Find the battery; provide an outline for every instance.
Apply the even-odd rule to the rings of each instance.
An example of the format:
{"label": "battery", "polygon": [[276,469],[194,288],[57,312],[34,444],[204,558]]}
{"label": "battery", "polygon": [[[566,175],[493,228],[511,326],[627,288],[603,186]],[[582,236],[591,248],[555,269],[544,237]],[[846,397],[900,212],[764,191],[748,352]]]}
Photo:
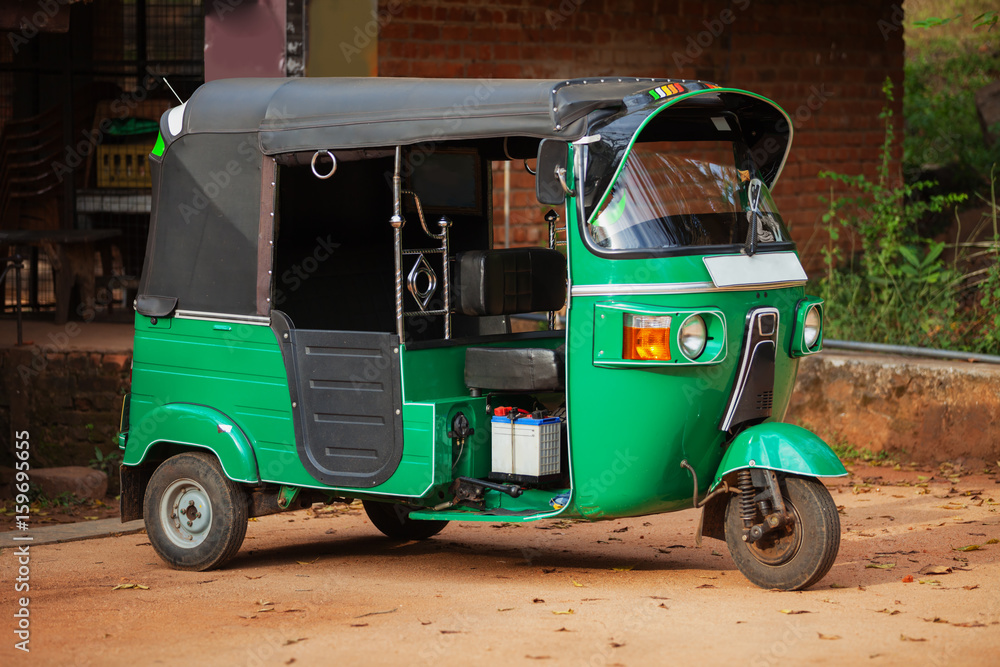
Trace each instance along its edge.
{"label": "battery", "polygon": [[560,443],[561,421],[560,417],[546,417],[538,419],[525,417],[512,421],[508,416],[494,416],[491,421],[492,431],[492,471],[490,477],[494,479],[531,484],[552,481],[559,478],[561,469]]}

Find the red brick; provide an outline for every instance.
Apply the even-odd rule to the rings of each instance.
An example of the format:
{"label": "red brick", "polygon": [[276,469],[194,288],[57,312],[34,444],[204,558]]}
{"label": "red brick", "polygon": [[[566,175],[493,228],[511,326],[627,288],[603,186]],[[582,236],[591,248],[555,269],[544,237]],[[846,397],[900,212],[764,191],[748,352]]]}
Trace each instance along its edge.
{"label": "red brick", "polygon": [[[726,0],[589,0],[564,16],[556,0],[540,4],[532,0],[409,0],[414,9],[403,12],[380,34],[379,69],[382,75],[577,77],[609,74],[698,77],[753,90],[782,104],[796,121],[795,147],[778,191],[779,205],[796,224],[795,237],[804,243],[820,233],[820,219],[825,209],[816,196],[827,194],[830,184],[815,177],[822,168],[850,173],[874,172],[884,129],[877,116],[883,104],[881,85],[887,73],[898,83],[902,76],[902,32],[895,31],[886,42],[878,31],[877,20],[892,15],[888,2],[874,3],[850,0],[806,11],[790,0],[753,4],[744,11]],[[533,181],[514,163],[512,173],[512,244],[531,244],[544,230],[533,194]],[[735,21],[708,45],[685,55],[689,37],[696,38],[727,7],[735,13]],[[823,106],[815,109],[814,88],[834,92]],[[502,208],[502,169],[494,201]],[[815,242],[802,250],[814,253]],[[502,227],[502,211],[495,218]],[[898,121],[899,101],[894,106]]]}

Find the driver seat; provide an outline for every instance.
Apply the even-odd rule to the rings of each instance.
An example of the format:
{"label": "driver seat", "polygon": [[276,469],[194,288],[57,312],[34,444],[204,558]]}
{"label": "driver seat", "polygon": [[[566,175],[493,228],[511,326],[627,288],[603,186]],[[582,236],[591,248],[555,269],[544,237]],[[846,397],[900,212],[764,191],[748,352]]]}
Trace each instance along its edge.
{"label": "driver seat", "polygon": [[[498,250],[462,252],[456,256],[456,310],[467,316],[492,316],[561,309],[566,300],[566,259],[559,251],[539,248],[518,248]],[[564,390],[565,364],[565,344],[556,349],[537,347],[471,347],[466,350],[464,379],[467,386],[476,393],[482,390],[525,393]]]}

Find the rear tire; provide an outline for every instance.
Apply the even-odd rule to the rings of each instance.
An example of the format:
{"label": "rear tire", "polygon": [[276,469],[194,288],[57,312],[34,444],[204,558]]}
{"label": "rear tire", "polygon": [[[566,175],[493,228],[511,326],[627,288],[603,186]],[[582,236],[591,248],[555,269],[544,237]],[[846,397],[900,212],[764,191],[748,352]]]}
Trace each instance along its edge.
{"label": "rear tire", "polygon": [[[840,540],[840,524],[836,506],[828,491],[822,483],[813,478],[785,477],[779,481],[786,509],[795,517],[791,525],[771,531],[752,544],[742,540],[744,526],[740,514],[740,497],[738,493],[731,496],[726,510],[725,523],[725,537],[730,552],[739,570],[754,584],[766,589],[799,590],[815,584],[830,570],[837,556]],[[758,523],[763,520],[759,512],[753,523]]]}
{"label": "rear tire", "polygon": [[248,497],[240,485],[226,477],[214,455],[202,452],[186,452],[172,457],[158,467],[150,479],[144,498],[144,515],[148,537],[155,551],[170,567],[180,570],[204,571],[221,566],[236,554],[244,541],[248,518]]}
{"label": "rear tire", "polygon": [[409,515],[412,510],[400,504],[364,500],[363,505],[368,517],[378,530],[388,537],[399,540],[424,540],[437,534],[447,525],[448,521],[422,520],[409,519]]}

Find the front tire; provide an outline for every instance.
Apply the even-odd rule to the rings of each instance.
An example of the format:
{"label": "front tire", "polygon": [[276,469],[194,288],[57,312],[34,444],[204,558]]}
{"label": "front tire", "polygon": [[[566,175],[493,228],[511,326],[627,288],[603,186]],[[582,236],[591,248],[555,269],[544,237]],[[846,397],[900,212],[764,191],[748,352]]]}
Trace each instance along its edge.
{"label": "front tire", "polygon": [[[740,516],[740,497],[738,493],[731,496],[726,510],[725,523],[725,538],[732,557],[741,573],[754,584],[766,589],[797,590],[807,588],[817,582],[830,570],[837,556],[840,540],[840,524],[836,506],[826,487],[815,478],[785,477],[779,483],[786,508],[794,517],[792,524],[767,532],[753,544],[742,540],[744,524]],[[754,524],[763,520],[758,510]]]}
{"label": "front tire", "polygon": [[378,530],[388,537],[399,540],[421,540],[429,538],[437,534],[447,525],[448,521],[422,520],[409,519],[411,510],[403,505],[383,502],[364,500],[363,505],[368,517]]}
{"label": "front tire", "polygon": [[144,496],[144,515],[148,537],[155,551],[170,567],[180,570],[204,571],[221,566],[236,554],[244,541],[248,518],[248,499],[242,487],[225,476],[215,456],[201,452],[186,452],[172,457],[160,465],[152,475]]}

